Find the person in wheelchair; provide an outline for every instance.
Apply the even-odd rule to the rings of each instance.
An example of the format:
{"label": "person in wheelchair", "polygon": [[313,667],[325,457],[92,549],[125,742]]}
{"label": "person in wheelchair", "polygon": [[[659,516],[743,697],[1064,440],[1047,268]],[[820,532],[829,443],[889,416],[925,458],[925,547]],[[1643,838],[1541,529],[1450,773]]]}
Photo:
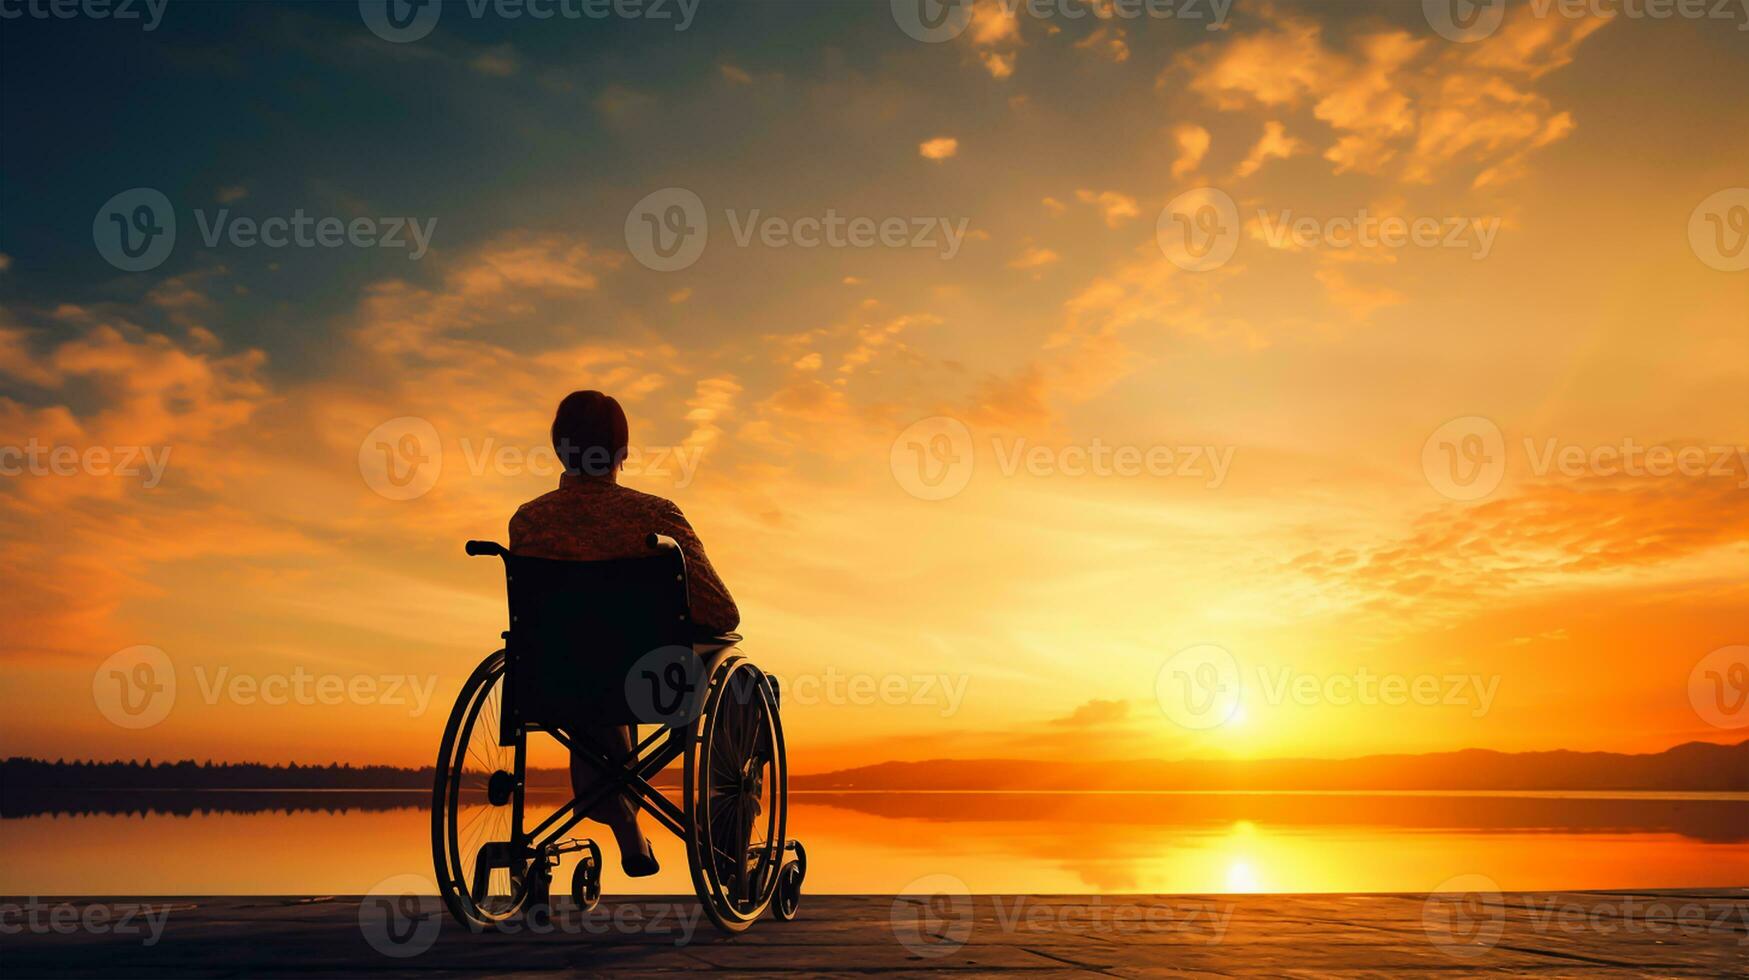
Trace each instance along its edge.
{"label": "person in wheelchair", "polygon": [[[432,858],[438,889],[453,918],[472,929],[510,931],[550,913],[551,884],[563,861],[571,861],[570,898],[584,913],[593,910],[603,894],[602,851],[592,839],[566,836],[581,821],[592,818],[612,828],[628,876],[646,876],[658,870],[655,854],[639,823],[643,811],[681,841],[696,895],[713,924],[728,934],[744,931],[768,912],[783,922],[796,917],[807,866],[805,847],[788,833],[787,766],[778,679],[752,662],[737,646],[738,610],[686,519],[672,502],[620,486],[616,480],[629,446],[626,417],[614,398],[581,390],[561,402],[551,430],[554,446],[567,469],[557,489],[521,506],[509,524],[511,547],[485,540],[467,540],[464,553],[503,561],[509,624],[502,648],[486,656],[464,682],[444,728],[432,785]],[[529,810],[529,741],[537,735],[569,750],[572,798],[541,818]]]}
{"label": "person in wheelchair", "polygon": [[[626,415],[616,399],[596,390],[573,391],[560,402],[551,427],[551,441],[565,470],[556,489],[519,506],[509,524],[509,549],[514,555],[577,561],[600,561],[647,555],[650,533],[666,535],[678,543],[684,555],[693,622],[700,632],[694,645],[702,654],[735,643],[740,614],[728,589],[707,558],[701,540],[679,508],[670,500],[620,485],[616,479],[628,452],[629,430]],[[592,810],[586,816],[608,826],[615,836],[626,875],[643,878],[660,870],[650,842],[638,822],[639,806],[630,794],[618,794]],[[578,727],[622,762],[632,759],[637,733],[628,725],[599,726],[580,723]],[[577,798],[586,798],[598,776],[595,765],[573,751],[570,773]]]}

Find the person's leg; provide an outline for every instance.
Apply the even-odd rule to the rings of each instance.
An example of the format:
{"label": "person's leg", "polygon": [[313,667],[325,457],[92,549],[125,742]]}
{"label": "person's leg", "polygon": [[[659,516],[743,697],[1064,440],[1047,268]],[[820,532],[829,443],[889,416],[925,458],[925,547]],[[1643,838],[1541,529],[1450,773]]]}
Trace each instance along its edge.
{"label": "person's leg", "polygon": [[[571,776],[573,791],[579,801],[594,793],[601,778],[599,770],[584,754],[590,752],[592,743],[608,754],[614,766],[630,765],[635,747],[635,731],[629,726],[580,727],[579,734],[583,739],[571,758]],[[638,821],[639,807],[631,792],[613,794],[590,809],[586,817],[609,826],[622,856],[622,863],[629,872],[644,866],[645,859],[653,853]]]}

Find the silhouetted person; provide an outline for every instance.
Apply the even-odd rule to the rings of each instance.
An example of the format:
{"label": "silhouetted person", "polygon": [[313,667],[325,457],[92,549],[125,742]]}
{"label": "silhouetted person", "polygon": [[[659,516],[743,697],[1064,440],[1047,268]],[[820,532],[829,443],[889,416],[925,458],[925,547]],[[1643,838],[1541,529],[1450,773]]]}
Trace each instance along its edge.
{"label": "silhouetted person", "polygon": [[[708,635],[730,634],[739,624],[739,612],[726,587],[709,562],[699,538],[677,506],[666,499],[620,486],[616,480],[629,446],[628,422],[619,402],[599,391],[575,391],[560,403],[551,428],[552,443],[565,469],[557,489],[522,505],[509,523],[510,550],[518,555],[569,560],[610,560],[648,555],[647,537],[652,531],[673,537],[685,554],[692,619]],[[587,816],[611,827],[621,852],[624,871],[633,878],[654,874],[659,868],[649,842],[638,823],[636,798],[624,793],[597,806]],[[632,726],[600,726],[583,732],[617,757],[615,762],[628,763],[637,740]],[[573,790],[580,798],[591,792],[597,771],[587,759],[574,751],[571,764]]]}

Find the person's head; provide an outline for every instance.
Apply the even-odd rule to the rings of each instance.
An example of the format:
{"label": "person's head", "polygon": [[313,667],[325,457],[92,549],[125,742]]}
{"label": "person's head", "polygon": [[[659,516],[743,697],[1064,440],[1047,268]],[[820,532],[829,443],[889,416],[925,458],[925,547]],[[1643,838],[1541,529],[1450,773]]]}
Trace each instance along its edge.
{"label": "person's head", "polygon": [[555,451],[568,473],[595,476],[611,476],[625,460],[629,440],[628,425],[624,411],[615,399],[597,390],[574,391],[559,403],[551,429],[551,437]]}

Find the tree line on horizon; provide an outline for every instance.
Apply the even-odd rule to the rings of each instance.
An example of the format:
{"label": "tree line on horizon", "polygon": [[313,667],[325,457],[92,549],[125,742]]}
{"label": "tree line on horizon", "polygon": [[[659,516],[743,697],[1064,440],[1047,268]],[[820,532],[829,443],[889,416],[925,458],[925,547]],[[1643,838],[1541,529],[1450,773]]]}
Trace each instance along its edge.
{"label": "tree line on horizon", "polygon": [[0,786],[11,789],[365,789],[430,788],[435,773],[431,766],[415,769],[382,765],[357,766],[339,763],[316,765],[213,762],[132,760],[102,761],[57,759],[53,761],[28,757],[10,757],[0,762]]}

